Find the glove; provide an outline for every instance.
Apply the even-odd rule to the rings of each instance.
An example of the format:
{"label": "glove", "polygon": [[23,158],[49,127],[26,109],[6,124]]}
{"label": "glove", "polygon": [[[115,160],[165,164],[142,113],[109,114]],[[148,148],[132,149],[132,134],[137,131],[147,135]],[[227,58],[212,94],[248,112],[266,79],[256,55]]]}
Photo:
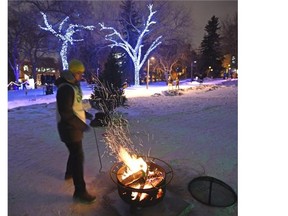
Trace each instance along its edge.
{"label": "glove", "polygon": [[89,112],[85,112],[86,118],[86,119],[91,120],[93,120],[94,116],[90,113]]}

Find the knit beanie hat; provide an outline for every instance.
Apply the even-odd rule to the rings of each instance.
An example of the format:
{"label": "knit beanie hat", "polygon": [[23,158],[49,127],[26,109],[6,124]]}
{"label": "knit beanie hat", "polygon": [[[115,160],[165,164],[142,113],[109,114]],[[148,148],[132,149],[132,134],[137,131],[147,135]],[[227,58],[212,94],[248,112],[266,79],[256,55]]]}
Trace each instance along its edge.
{"label": "knit beanie hat", "polygon": [[76,59],[74,59],[70,61],[69,64],[69,71],[73,73],[75,73],[79,72],[84,73],[85,69],[85,68],[82,62]]}

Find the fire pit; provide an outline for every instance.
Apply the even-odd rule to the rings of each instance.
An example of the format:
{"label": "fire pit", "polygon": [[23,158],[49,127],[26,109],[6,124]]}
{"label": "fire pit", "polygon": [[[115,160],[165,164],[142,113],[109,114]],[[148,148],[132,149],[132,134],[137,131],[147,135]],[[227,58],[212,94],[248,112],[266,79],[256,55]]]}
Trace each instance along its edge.
{"label": "fire pit", "polygon": [[112,167],[110,171],[110,176],[113,182],[117,185],[118,193],[122,200],[129,204],[132,208],[145,207],[154,205],[160,202],[164,198],[166,191],[166,187],[171,181],[173,177],[173,171],[170,165],[163,161],[157,158],[144,156],[145,160],[147,164],[147,171],[140,170],[131,174],[127,175],[127,166],[122,162],[115,163]]}

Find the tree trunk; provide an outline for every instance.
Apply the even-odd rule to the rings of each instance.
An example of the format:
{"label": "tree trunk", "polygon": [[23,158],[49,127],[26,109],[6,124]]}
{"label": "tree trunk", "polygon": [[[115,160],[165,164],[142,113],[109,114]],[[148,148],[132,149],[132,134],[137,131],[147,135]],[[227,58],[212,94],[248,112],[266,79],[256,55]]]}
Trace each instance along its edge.
{"label": "tree trunk", "polygon": [[134,65],[135,71],[135,86],[140,86],[139,77],[139,73],[140,69],[138,67],[140,66]]}
{"label": "tree trunk", "polygon": [[67,70],[68,69],[67,54],[67,48],[68,44],[67,44],[68,42],[66,41],[62,43],[62,47],[60,53],[61,58],[62,62],[62,68],[63,70]]}

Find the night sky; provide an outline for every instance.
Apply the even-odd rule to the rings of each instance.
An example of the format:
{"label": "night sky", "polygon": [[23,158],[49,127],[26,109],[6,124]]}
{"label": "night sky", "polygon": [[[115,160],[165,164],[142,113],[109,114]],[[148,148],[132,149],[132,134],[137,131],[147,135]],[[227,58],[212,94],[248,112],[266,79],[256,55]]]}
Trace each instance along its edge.
{"label": "night sky", "polygon": [[[228,17],[232,18],[238,10],[238,0],[223,0],[225,1],[211,0],[208,1],[204,0],[188,0],[184,1],[178,0],[167,0],[175,3],[175,7],[185,5],[184,8],[189,8],[191,12],[192,21],[193,25],[191,29],[191,34],[192,38],[191,43],[194,48],[198,48],[203,38],[205,32],[204,29],[211,17],[214,15],[219,18],[220,25],[221,21]],[[116,5],[121,4],[121,0],[106,0],[108,2],[110,1],[112,4],[116,3]],[[136,1],[140,1],[144,3],[151,1],[145,0],[133,0]],[[103,0],[91,0],[96,4],[96,2],[103,2]],[[162,0],[154,0],[155,2],[160,1],[164,1]],[[18,0],[9,0],[12,1],[20,1]]]}
{"label": "night sky", "polygon": [[195,48],[199,46],[203,38],[205,31],[204,29],[211,17],[214,15],[219,18],[219,21],[221,25],[221,20],[226,18],[228,16],[232,18],[237,11],[238,13],[238,3],[236,0],[230,1],[197,1],[191,0],[189,1],[177,1],[177,4],[184,4],[191,8],[191,12],[193,21],[193,28],[192,32],[193,38],[193,45]]}

